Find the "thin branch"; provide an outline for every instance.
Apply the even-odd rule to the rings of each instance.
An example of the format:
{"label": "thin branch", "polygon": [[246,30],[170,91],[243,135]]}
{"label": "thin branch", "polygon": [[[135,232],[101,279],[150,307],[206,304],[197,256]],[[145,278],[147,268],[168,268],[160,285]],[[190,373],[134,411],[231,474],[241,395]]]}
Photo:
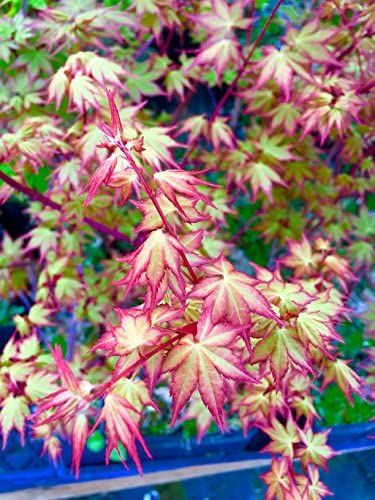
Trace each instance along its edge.
{"label": "thin branch", "polygon": [[[62,205],[52,200],[48,197],[20,183],[3,172],[0,171],[0,179],[17,191],[23,193],[33,201],[37,201],[48,207],[63,212]],[[94,220],[89,217],[84,217],[83,221],[93,229],[112,237],[115,239],[131,243],[131,239],[116,229],[110,228],[97,221]]]}
{"label": "thin branch", "polygon": [[278,1],[272,10],[267,20],[252,46],[249,53],[244,60],[240,69],[236,77],[221,98],[214,110],[209,121],[213,122],[218,115],[221,109],[232,94],[238,82],[245,71],[255,50],[263,38],[265,34],[270,23],[271,23],[283,1],[284,0],[278,0]]}

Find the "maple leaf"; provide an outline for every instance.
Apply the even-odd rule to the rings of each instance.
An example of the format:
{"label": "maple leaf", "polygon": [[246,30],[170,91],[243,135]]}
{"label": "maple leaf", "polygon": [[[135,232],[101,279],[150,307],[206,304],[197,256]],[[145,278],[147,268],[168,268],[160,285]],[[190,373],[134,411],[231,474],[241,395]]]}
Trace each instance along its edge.
{"label": "maple leaf", "polygon": [[188,68],[191,69],[199,65],[213,65],[218,79],[220,79],[223,72],[230,62],[237,64],[241,61],[241,59],[238,42],[232,39],[211,40],[211,39],[202,45],[199,53]]}
{"label": "maple leaf", "polygon": [[38,303],[33,305],[30,309],[28,314],[28,318],[33,325],[44,326],[51,325],[51,323],[48,319],[48,316],[52,313],[51,309],[44,307],[46,306],[42,303]]}
{"label": "maple leaf", "polygon": [[230,149],[234,149],[236,142],[232,129],[226,124],[227,118],[218,117],[210,124],[209,131],[209,137],[213,145],[215,153],[218,152],[222,143]]}
{"label": "maple leaf", "polygon": [[141,417],[140,412],[146,407],[152,407],[154,410],[159,411],[157,407],[151,398],[150,392],[144,381],[140,380],[131,380],[131,379],[122,377],[119,381],[117,381],[113,388],[113,393],[118,394],[131,404],[138,412],[132,412],[132,416],[135,422],[138,423]]}
{"label": "maple leaf", "polygon": [[292,51],[286,47],[282,47],[279,51],[277,48],[271,46],[267,46],[263,48],[265,55],[260,62],[255,65],[256,69],[262,69],[256,85],[257,90],[258,89],[263,86],[273,77],[284,93],[286,100],[289,101],[292,84],[292,77],[295,72],[303,75],[307,74],[303,66],[306,62],[306,58],[298,53]]}
{"label": "maple leaf", "polygon": [[198,392],[194,392],[191,398],[191,401],[188,408],[185,412],[183,416],[180,420],[180,422],[187,421],[191,419],[196,422],[197,430],[197,442],[200,443],[205,435],[209,429],[213,421],[212,415],[207,407],[203,402]]}
{"label": "maple leaf", "polygon": [[289,417],[285,426],[275,418],[272,418],[269,426],[263,426],[262,429],[271,439],[271,441],[261,452],[268,452],[277,454],[281,454],[285,457],[292,459],[294,458],[294,448],[296,444],[300,442],[301,438],[299,436],[297,427],[294,421]]}
{"label": "maple leaf", "polygon": [[196,201],[200,200],[209,206],[216,208],[212,201],[202,193],[198,191],[197,187],[200,186],[217,187],[216,185],[196,178],[197,174],[201,176],[202,172],[192,172],[180,170],[165,170],[155,173],[154,178],[158,186],[163,193],[171,202],[177,206],[182,213],[186,216],[183,209],[179,204],[176,194],[177,193],[186,198]]}
{"label": "maple leaf", "polygon": [[251,164],[248,168],[247,173],[245,178],[249,178],[254,198],[256,197],[260,189],[266,194],[270,202],[273,203],[273,197],[272,190],[273,184],[278,184],[287,187],[287,185],[282,179],[278,173],[263,162],[259,161]]}
{"label": "maple leaf", "polygon": [[141,132],[143,139],[143,145],[142,156],[148,164],[152,165],[156,170],[160,170],[162,165],[173,166],[177,168],[178,166],[173,158],[171,150],[172,148],[181,147],[181,144],[180,144],[170,137],[170,133],[173,129],[173,127],[148,127],[141,130]]}
{"label": "maple leaf", "polygon": [[227,323],[218,323],[214,325],[207,310],[198,322],[196,335],[187,335],[181,338],[167,355],[162,370],[172,373],[171,391],[173,404],[172,426],[176,421],[178,415],[191,396],[197,388],[203,401],[221,430],[226,428],[225,416],[223,408],[225,399],[225,383],[227,379],[243,381],[255,382],[254,378],[247,372],[241,360],[229,347],[239,334],[238,329]]}
{"label": "maple leaf", "polygon": [[356,393],[362,396],[362,390],[361,388],[362,382],[360,378],[348,365],[349,361],[340,359],[336,359],[335,361],[327,361],[327,365],[324,372],[323,387],[324,389],[330,382],[336,381],[338,385],[348,400],[352,403],[352,392]]}
{"label": "maple leaf", "polygon": [[261,475],[261,477],[268,487],[265,498],[268,500],[272,500],[276,498],[278,500],[295,500],[299,498],[299,495],[296,487],[292,479],[290,461],[285,457],[278,458],[273,456],[271,466],[271,470]]}
{"label": "maple leaf", "polygon": [[23,447],[25,443],[25,426],[26,420],[30,413],[29,407],[27,403],[27,399],[23,396],[15,396],[11,393],[1,402],[0,421],[0,427],[2,435],[3,445],[2,449],[5,449],[10,431],[14,428],[19,432]]}
{"label": "maple leaf", "polygon": [[133,101],[140,102],[143,96],[153,96],[162,94],[162,91],[159,86],[154,82],[157,80],[163,75],[163,69],[151,68],[148,60],[143,62],[137,62],[135,66],[132,67],[132,72],[135,77],[129,79],[126,84],[127,89]]}
{"label": "maple leaf", "polygon": [[190,90],[194,90],[191,84],[187,78],[182,70],[175,69],[168,72],[165,78],[164,83],[166,87],[167,93],[170,99],[176,93],[183,101],[185,93],[185,88]]}
{"label": "maple leaf", "polygon": [[113,449],[116,449],[123,463],[126,464],[119,448],[119,444],[122,443],[136,465],[138,472],[142,475],[142,468],[136,446],[137,441],[140,443],[144,451],[149,458],[153,458],[152,457],[140,433],[137,425],[132,418],[132,412],[138,412],[128,401],[114,392],[107,395],[104,400],[104,405],[99,417],[93,429],[94,431],[101,422],[105,422],[106,430],[107,443],[105,456],[107,465],[110,459],[110,455]]}
{"label": "maple leaf", "polygon": [[294,330],[287,327],[279,327],[275,326],[270,332],[255,345],[251,359],[252,364],[262,362],[269,363],[276,384],[279,388],[282,380],[290,367],[294,367],[300,370],[304,370],[311,371],[311,368],[306,360],[306,348],[300,341]]}
{"label": "maple leaf", "polygon": [[121,66],[105,58],[100,57],[91,52],[86,53],[79,53],[74,55],[76,56],[84,54],[85,58],[84,62],[83,62],[86,74],[102,85],[111,84],[118,87],[122,87],[123,86],[119,78],[130,75]]}
{"label": "maple leaf", "polygon": [[318,92],[314,90],[306,97],[307,108],[301,117],[300,121],[303,127],[302,139],[314,130],[318,130],[321,138],[320,145],[324,143],[332,129],[336,127],[338,133],[341,139],[345,131],[353,119],[358,121],[358,115],[363,105],[363,101],[353,90],[349,91],[338,97],[332,93],[325,91]]}
{"label": "maple leaf", "polygon": [[269,160],[284,161],[293,159],[293,155],[289,152],[290,144],[281,144],[286,136],[280,135],[267,136],[264,132],[256,143],[257,147],[260,151],[262,156],[266,157]]}
{"label": "maple leaf", "polygon": [[48,89],[48,102],[55,101],[56,103],[56,109],[58,109],[61,105],[62,100],[67,93],[69,88],[70,82],[66,72],[65,68],[60,68],[54,75],[51,80]]}
{"label": "maple leaf", "polygon": [[30,239],[27,246],[27,250],[38,249],[42,258],[45,258],[47,253],[51,250],[55,250],[57,246],[57,241],[58,233],[49,228],[40,226],[33,229],[27,234],[30,236]]}
{"label": "maple leaf", "polygon": [[[110,156],[103,161],[93,174],[82,192],[88,192],[84,205],[88,205],[90,203],[100,187],[105,186],[116,188],[121,188],[125,185],[135,185],[137,182],[137,176],[131,165],[122,152],[117,148]],[[127,197],[125,195],[125,200],[131,195],[131,187]]]}
{"label": "maple leaf", "polygon": [[229,36],[236,29],[247,29],[252,24],[253,20],[250,18],[244,15],[244,9],[248,3],[247,0],[242,0],[234,2],[231,6],[224,0],[210,0],[211,5],[211,9],[198,15],[190,15],[189,17],[202,28],[208,31],[210,35],[219,38],[223,38]]}
{"label": "maple leaf", "polygon": [[180,254],[185,251],[183,246],[172,236],[163,232],[160,228],[151,232],[145,242],[133,253],[118,260],[128,263],[131,267],[126,277],[116,283],[119,285],[125,285],[125,295],[138,283],[141,277],[144,277],[148,287],[145,303],[147,307],[154,307],[161,300],[168,286],[181,301],[182,303],[185,299],[185,282],[182,270],[183,262]]}
{"label": "maple leaf", "polygon": [[[37,404],[38,408],[33,417],[36,426],[41,426],[60,419],[68,418],[72,418],[80,412],[84,413],[90,405],[88,398],[92,387],[90,383],[84,380],[80,381],[76,378],[69,366],[63,358],[61,348],[58,344],[52,351],[53,356],[56,363],[58,372],[60,376],[62,386],[58,389],[40,400]],[[48,415],[49,410],[56,409],[52,414]]]}
{"label": "maple leaf", "polygon": [[[200,213],[195,206],[196,206],[196,201],[176,195],[178,206],[173,203],[163,194],[157,194],[156,199],[164,215],[173,228],[178,227],[181,223],[181,219],[185,222],[191,223],[198,222],[208,219],[208,215]],[[137,228],[138,231],[150,231],[164,227],[164,222],[161,217],[152,200],[148,199],[140,202],[133,201],[133,204],[143,213],[143,219],[141,223]]]}
{"label": "maple leaf", "polygon": [[333,325],[330,320],[329,316],[325,314],[324,309],[320,311],[320,304],[318,299],[306,305],[303,311],[299,313],[295,323],[297,332],[299,337],[303,343],[309,342],[314,346],[324,351],[328,354],[328,350],[325,346],[332,340],[343,341],[341,337],[336,333]]}
{"label": "maple leaf", "polygon": [[303,234],[300,242],[289,240],[287,241],[289,254],[281,259],[280,260],[283,264],[294,269],[296,277],[303,277],[304,275],[311,276],[316,272],[318,265],[321,260],[321,256],[313,252],[312,246],[304,234]]}
{"label": "maple leaf", "polygon": [[76,107],[81,114],[85,113],[91,107],[97,109],[100,107],[99,102],[101,95],[99,89],[92,78],[86,75],[79,73],[77,73],[71,81],[69,88],[69,105],[71,108]]}
{"label": "maple leaf", "polygon": [[319,25],[316,21],[312,21],[300,29],[293,28],[289,29],[285,38],[286,43],[298,52],[307,57],[314,62],[329,63],[334,65],[338,64],[334,56],[327,48],[327,41],[338,31],[335,29],[327,28],[319,29]]}
{"label": "maple leaf", "polygon": [[73,419],[71,431],[72,453],[72,459],[71,468],[75,475],[76,479],[78,478],[79,474],[81,460],[84,449],[89,433],[89,427],[88,420],[87,416],[83,413],[78,413]]}
{"label": "maple leaf", "polygon": [[306,468],[309,464],[313,464],[319,467],[326,467],[326,463],[328,459],[332,458],[335,454],[331,447],[327,443],[327,438],[330,431],[326,431],[317,433],[313,433],[312,429],[309,428],[305,431],[299,430],[301,441],[303,447],[297,450],[297,455],[301,460],[302,465]]}
{"label": "maple leaf", "polygon": [[[320,500],[327,496],[333,496],[333,494],[319,479],[319,471],[317,467],[310,465],[308,468],[308,476],[309,482],[304,477],[305,481],[301,481],[301,484],[305,486],[304,490],[307,491],[309,500]],[[298,476],[297,481],[302,477],[304,476]]]}
{"label": "maple leaf", "polygon": [[57,387],[56,380],[57,379],[56,374],[48,372],[47,370],[41,370],[30,374],[26,380],[25,393],[32,401],[36,401],[56,391]]}
{"label": "maple leaf", "polygon": [[203,115],[195,115],[184,120],[183,125],[180,129],[180,133],[182,134],[186,132],[189,134],[188,145],[194,143],[199,137],[203,137],[207,138],[209,135],[209,129],[210,125],[208,119]]}
{"label": "maple leaf", "polygon": [[109,352],[109,354],[122,356],[131,354],[137,350],[142,356],[145,348],[155,345],[162,336],[168,334],[167,330],[156,327],[151,324],[151,318],[149,314],[142,311],[134,312],[116,308],[115,310],[121,323],[117,326],[108,323],[108,332],[104,334],[98,342],[94,345],[92,349],[102,349]]}
{"label": "maple leaf", "polygon": [[221,256],[212,263],[200,267],[206,276],[199,283],[194,286],[189,296],[195,298],[204,299],[204,309],[209,310],[213,321],[216,322],[224,318],[235,324],[240,325],[250,323],[250,313],[256,313],[262,316],[278,321],[269,304],[262,294],[255,287],[256,281],[244,273],[234,270],[233,265],[222,256]]}
{"label": "maple leaf", "polygon": [[287,102],[279,104],[276,108],[274,108],[270,114],[273,117],[271,125],[273,129],[280,128],[286,131],[287,135],[291,137],[294,136],[297,126],[300,115],[299,110],[295,108],[294,104]]}

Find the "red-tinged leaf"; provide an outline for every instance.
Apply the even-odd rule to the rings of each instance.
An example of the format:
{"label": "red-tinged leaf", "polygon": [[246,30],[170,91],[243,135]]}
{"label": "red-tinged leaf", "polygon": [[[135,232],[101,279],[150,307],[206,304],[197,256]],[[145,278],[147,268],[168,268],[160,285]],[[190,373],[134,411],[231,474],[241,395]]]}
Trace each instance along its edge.
{"label": "red-tinged leaf", "polygon": [[95,425],[93,431],[103,421],[106,427],[107,446],[106,449],[106,463],[108,464],[112,450],[116,449],[122,461],[126,464],[119,448],[119,444],[122,443],[135,463],[139,473],[142,474],[142,468],[136,446],[137,441],[139,442],[148,457],[152,458],[144,440],[140,433],[137,425],[132,418],[132,414],[137,411],[131,404],[122,397],[115,393],[110,393],[105,398],[104,405],[99,418]]}
{"label": "red-tinged leaf", "polygon": [[45,307],[45,305],[41,303],[38,303],[33,305],[30,309],[28,316],[28,318],[34,325],[43,326],[51,325],[51,323],[48,318],[48,316],[52,313],[51,309]]}
{"label": "red-tinged leaf", "polygon": [[314,89],[306,99],[307,109],[301,117],[300,121],[303,127],[303,132],[301,140],[308,134],[314,130],[318,130],[321,138],[321,145],[323,145],[332,129],[336,128],[339,135],[342,138],[350,123],[354,120],[358,121],[358,116],[361,109],[364,105],[363,100],[352,90],[338,97],[333,93],[324,91],[318,92]]}
{"label": "red-tinged leaf", "polygon": [[71,369],[66,362],[63,357],[62,350],[60,345],[56,345],[52,351],[63,386],[64,386],[72,392],[77,394],[79,391],[79,383]]}
{"label": "red-tinged leaf", "polygon": [[311,368],[306,360],[307,352],[303,344],[301,343],[296,334],[291,328],[283,327],[282,328],[275,326],[270,332],[255,345],[251,359],[251,363],[255,364],[260,362],[269,363],[277,387],[279,387],[283,378],[290,367],[294,367],[301,370],[311,371]]}
{"label": "red-tinged leaf", "polygon": [[[85,413],[89,407],[90,403],[90,395],[92,386],[88,381],[82,380],[80,381],[76,378],[71,369],[63,358],[61,348],[58,344],[52,351],[57,367],[61,382],[61,387],[37,402],[37,410],[32,418],[35,422],[36,427],[44,425],[61,419],[74,417],[79,412]],[[50,412],[53,408],[54,412]]]}
{"label": "red-tinged leaf", "polygon": [[16,429],[20,435],[22,445],[24,445],[25,439],[24,437],[26,420],[30,413],[26,398],[23,396],[15,396],[11,394],[1,402],[0,421],[0,429],[1,431],[3,444],[2,449],[4,450],[7,444],[8,436],[12,429]]}
{"label": "red-tinged leaf", "polygon": [[141,416],[141,413],[145,408],[150,407],[159,412],[158,408],[152,400],[150,392],[144,381],[122,377],[114,386],[113,392],[121,396],[135,408],[137,412],[132,412],[132,416],[134,421],[139,424]]}
{"label": "red-tinged leaf", "polygon": [[132,185],[137,184],[137,176],[131,165],[120,150],[118,148],[103,161],[101,163],[92,176],[82,192],[88,192],[84,205],[88,205],[91,201],[101,186],[107,186],[116,189],[121,189],[129,185],[130,191],[125,198],[126,200],[131,194]]}
{"label": "red-tinged leaf", "polygon": [[235,148],[236,144],[236,140],[232,130],[229,125],[226,124],[227,118],[218,117],[210,124],[209,133],[209,137],[212,143],[215,152],[218,153],[220,149],[221,145],[225,145],[231,150]]}
{"label": "red-tinged leaf", "polygon": [[144,278],[148,286],[148,289],[145,303],[147,307],[154,307],[162,298],[168,286],[182,302],[185,300],[185,282],[182,270],[183,262],[181,258],[181,254],[184,250],[180,243],[173,237],[159,229],[150,233],[146,241],[134,252],[130,255],[119,260],[128,263],[131,267],[126,277],[116,283],[119,285],[124,285],[126,294]]}
{"label": "red-tinged leaf", "polygon": [[200,266],[205,276],[199,283],[194,286],[189,296],[196,298],[203,299],[205,309],[209,310],[214,322],[217,322],[224,318],[236,325],[241,325],[250,323],[250,313],[256,313],[262,316],[273,319],[278,320],[267,301],[259,291],[255,287],[256,281],[245,274],[241,272],[235,271],[231,263],[222,256],[211,264]]}
{"label": "red-tinged leaf", "polygon": [[[181,225],[181,221],[188,223],[200,222],[208,219],[209,215],[200,213],[195,207],[196,201],[176,195],[178,202],[178,206],[172,203],[167,197],[162,194],[158,194],[156,199],[161,209],[169,223],[175,228]],[[148,199],[140,202],[133,201],[133,204],[143,213],[143,222],[137,227],[137,231],[152,231],[155,229],[162,228],[164,223],[152,200]]]}
{"label": "red-tinged leaf", "polygon": [[123,133],[123,129],[120,116],[119,111],[115,102],[113,93],[106,89],[107,96],[110,112],[110,127],[113,133],[113,136],[116,137],[122,134]]}
{"label": "red-tinged leaf", "polygon": [[143,138],[143,150],[141,154],[146,163],[150,164],[157,170],[161,170],[163,165],[175,167],[179,167],[174,160],[172,150],[177,147],[183,146],[173,139],[170,134],[174,127],[148,127],[141,130],[141,134]]}
{"label": "red-tinged leaf", "polygon": [[95,81],[102,85],[110,84],[120,88],[124,86],[119,79],[127,76],[131,75],[123,69],[120,65],[112,61],[107,58],[100,57],[90,51],[90,55],[85,62],[84,67],[85,73]]}
{"label": "red-tinged leaf", "polygon": [[178,193],[183,197],[196,201],[200,200],[211,207],[216,208],[212,201],[206,196],[198,191],[197,187],[202,186],[208,186],[214,188],[219,187],[214,184],[202,180],[196,177],[197,176],[202,174],[202,172],[192,172],[180,170],[166,170],[155,173],[154,176],[156,183],[165,196],[186,216],[182,207],[180,205],[176,193]]}
{"label": "red-tinged leaf", "polygon": [[57,388],[56,377],[55,373],[51,373],[45,370],[40,370],[30,374],[26,379],[25,394],[34,402],[56,391]]}
{"label": "red-tinged leaf", "polygon": [[295,72],[308,77],[310,77],[303,66],[307,61],[305,57],[297,53],[292,51],[286,47],[283,47],[279,50],[274,47],[268,46],[263,49],[265,54],[261,61],[254,66],[261,69],[261,73],[257,82],[256,87],[257,88],[263,87],[272,77],[282,90],[287,101],[289,102],[292,84],[292,77]]}
{"label": "red-tinged leaf", "polygon": [[199,393],[194,393],[190,404],[188,408],[179,422],[182,422],[190,420],[194,420],[196,423],[198,433],[197,434],[197,442],[200,443],[212,424],[213,420],[212,416],[209,410],[205,405],[200,397]]}
{"label": "red-tinged leaf", "polygon": [[60,68],[55,74],[51,80],[48,89],[48,102],[55,101],[57,110],[60,106],[63,98],[68,93],[69,85],[69,78],[67,77],[65,68]]}
{"label": "red-tinged leaf", "polygon": [[333,496],[333,493],[329,490],[327,486],[322,483],[319,479],[319,472],[318,468],[313,466],[309,466],[308,470],[309,480],[308,488],[307,489],[309,497],[309,500],[320,500],[327,496]]}
{"label": "red-tinged leaf", "polygon": [[69,104],[71,108],[77,108],[81,114],[87,112],[89,108],[93,108],[97,109],[100,107],[99,100],[101,96],[98,88],[93,79],[86,75],[78,73],[70,82],[69,95]]}
{"label": "red-tinged leaf", "polygon": [[179,129],[180,134],[188,133],[189,137],[188,140],[188,144],[192,144],[200,137],[204,137],[207,139],[209,136],[209,129],[210,125],[208,119],[203,115],[198,115],[187,118],[183,123],[183,126]]}
{"label": "red-tinged leaf", "polygon": [[263,426],[262,429],[271,439],[271,441],[261,452],[268,452],[277,454],[281,454],[285,457],[293,460],[295,452],[295,445],[300,442],[301,439],[298,433],[298,429],[294,421],[290,417],[285,425],[284,425],[275,418],[272,418],[270,426]]}
{"label": "red-tinged leaf", "polygon": [[108,330],[94,346],[92,349],[103,349],[110,355],[124,356],[132,354],[135,351],[142,355],[145,348],[155,346],[163,335],[168,334],[168,330],[159,328],[152,326],[150,315],[144,312],[140,311],[136,314],[131,314],[125,310],[117,308],[116,310],[121,324],[117,326],[108,323]]}
{"label": "red-tinged leaf", "polygon": [[223,408],[225,396],[226,379],[242,381],[255,381],[246,370],[240,358],[229,349],[230,344],[238,337],[239,333],[238,329],[229,324],[221,323],[213,325],[210,314],[206,311],[198,323],[196,336],[189,335],[183,336],[168,354],[162,370],[172,372],[172,381],[171,390],[173,406],[172,426],[176,421],[178,415],[196,388],[198,389],[203,401],[222,431],[226,428],[225,416]]}
{"label": "red-tinged leaf", "polygon": [[291,473],[291,465],[289,460],[285,457],[279,458],[273,456],[272,461],[271,470],[261,475],[261,477],[266,484],[267,485],[266,500],[274,500],[275,498],[278,500],[296,500],[300,498],[298,491],[293,481]]}
{"label": "red-tinged leaf", "polygon": [[309,428],[305,431],[299,430],[299,433],[303,447],[297,450],[297,455],[300,459],[303,466],[306,467],[310,464],[313,464],[317,466],[326,468],[328,460],[336,454],[331,447],[327,444],[328,435],[330,431],[327,431],[313,434],[313,430]]}
{"label": "red-tinged leaf", "polygon": [[214,67],[216,72],[217,78],[220,79],[225,68],[232,62],[236,64],[240,62],[241,60],[238,42],[233,38],[231,39],[223,39],[219,40],[213,39],[209,39],[206,43],[201,46],[201,50],[188,69],[192,69],[196,66],[200,65],[204,66],[209,65]]}
{"label": "red-tinged leaf", "polygon": [[286,43],[294,49],[294,53],[298,52],[307,57],[314,62],[329,63],[335,65],[339,64],[335,58],[327,48],[327,41],[338,31],[335,29],[328,28],[319,29],[319,23],[315,20],[303,26],[302,29],[290,28],[285,38]]}
{"label": "red-tinged leaf", "polygon": [[254,198],[256,198],[259,190],[262,190],[267,196],[270,202],[273,203],[273,194],[272,192],[273,184],[278,184],[284,187],[287,187],[287,185],[282,179],[278,173],[263,162],[259,161],[251,164],[248,169],[247,177],[249,178]]}
{"label": "red-tinged leaf", "polygon": [[236,29],[247,29],[253,21],[252,19],[244,15],[244,10],[248,2],[247,0],[241,0],[234,2],[230,5],[226,0],[211,0],[211,9],[198,15],[190,15],[189,17],[197,24],[208,32],[209,34],[218,38],[224,38],[231,34]]}
{"label": "red-tinged leaf", "polygon": [[344,393],[348,401],[352,403],[352,393],[356,393],[362,396],[362,382],[360,378],[348,365],[349,361],[338,359],[334,361],[327,361],[327,365],[324,372],[323,387],[324,388],[333,381],[335,381]]}
{"label": "red-tinged leaf", "polygon": [[302,277],[305,275],[310,276],[315,273],[319,262],[321,260],[321,256],[313,251],[312,247],[305,235],[302,235],[302,239],[300,242],[288,240],[288,255],[284,257],[280,260],[285,266],[294,268],[296,277]]}
{"label": "red-tinged leaf", "polygon": [[71,468],[75,475],[76,479],[78,478],[82,456],[86,443],[88,437],[89,429],[88,421],[87,416],[80,412],[73,420],[72,428],[71,433],[71,439],[73,451],[72,458]]}
{"label": "red-tinged leaf", "polygon": [[62,450],[62,446],[60,441],[57,437],[52,435],[44,439],[43,444],[41,455],[48,453],[48,455],[51,459],[56,469],[58,461],[61,456]]}

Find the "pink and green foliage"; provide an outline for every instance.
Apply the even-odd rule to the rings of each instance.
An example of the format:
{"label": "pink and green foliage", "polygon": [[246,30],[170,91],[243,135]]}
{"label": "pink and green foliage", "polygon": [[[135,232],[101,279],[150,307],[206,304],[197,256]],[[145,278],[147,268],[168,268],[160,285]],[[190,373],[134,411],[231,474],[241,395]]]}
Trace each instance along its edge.
{"label": "pink and green foliage", "polygon": [[[138,444],[149,457],[145,425],[158,411],[158,389],[168,389],[172,403],[161,417],[176,425],[195,418],[200,441],[213,425],[226,432],[238,421],[245,434],[254,425],[271,438],[265,450],[273,455],[271,470],[263,475],[269,498],[318,499],[331,493],[319,479],[319,470],[335,453],[327,443],[328,432],[313,430],[319,413],[314,402],[327,385],[336,383],[350,402],[354,393],[373,400],[373,374],[362,380],[342,353],[338,324],[352,316],[350,300],[355,284],[369,272],[374,261],[372,208],[374,187],[373,144],[374,91],[373,64],[375,12],[371,1],[323,0],[304,10],[302,2],[237,0],[110,2],[64,0],[60,2],[29,2],[29,12],[17,12],[16,1],[0,22],[0,102],[2,134],[0,138],[0,202],[16,199],[23,203],[31,224],[21,237],[4,234],[1,247],[0,294],[4,300],[25,306],[11,318],[15,330],[0,356],[0,430],[4,449],[10,432],[15,428],[23,444],[27,432],[43,442],[43,449],[57,464],[64,439],[73,444],[72,468],[77,477],[85,444],[96,429],[105,429],[107,463],[115,449],[124,462],[123,448],[141,473]],[[372,333],[374,321],[369,310],[364,315]],[[302,475],[293,470],[295,458],[301,460]]]}

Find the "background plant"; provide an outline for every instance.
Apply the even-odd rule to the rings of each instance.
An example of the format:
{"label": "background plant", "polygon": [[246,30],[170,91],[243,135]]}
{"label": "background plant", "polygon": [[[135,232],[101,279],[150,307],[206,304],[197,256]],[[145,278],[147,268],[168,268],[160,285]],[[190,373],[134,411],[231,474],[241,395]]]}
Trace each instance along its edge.
{"label": "background plant", "polygon": [[[334,453],[327,443],[328,433],[313,426],[319,415],[328,424],[351,420],[351,413],[366,421],[371,415],[373,339],[372,291],[374,174],[373,163],[373,62],[374,9],[371,2],[330,1],[308,2],[197,1],[67,2],[6,2],[0,28],[1,83],[0,193],[5,211],[16,198],[27,215],[27,231],[5,223],[1,257],[0,289],[6,317],[15,328],[1,355],[0,424],[4,447],[14,427],[24,442],[26,431],[43,440],[45,450],[57,463],[63,439],[73,442],[73,468],[77,476],[83,448],[105,428],[107,461],[126,452],[141,470],[136,443],[149,454],[140,430],[165,429],[168,421],[177,426],[195,418],[199,439],[216,425],[224,432],[229,426],[258,427],[271,438],[265,450],[274,454],[271,471],[264,475],[269,497],[318,498],[330,493],[319,480],[318,470]],[[291,460],[300,458],[305,475],[296,473]],[[338,400],[334,418],[325,401]],[[352,358],[362,381],[349,365]],[[354,413],[344,399],[354,402]]]}

